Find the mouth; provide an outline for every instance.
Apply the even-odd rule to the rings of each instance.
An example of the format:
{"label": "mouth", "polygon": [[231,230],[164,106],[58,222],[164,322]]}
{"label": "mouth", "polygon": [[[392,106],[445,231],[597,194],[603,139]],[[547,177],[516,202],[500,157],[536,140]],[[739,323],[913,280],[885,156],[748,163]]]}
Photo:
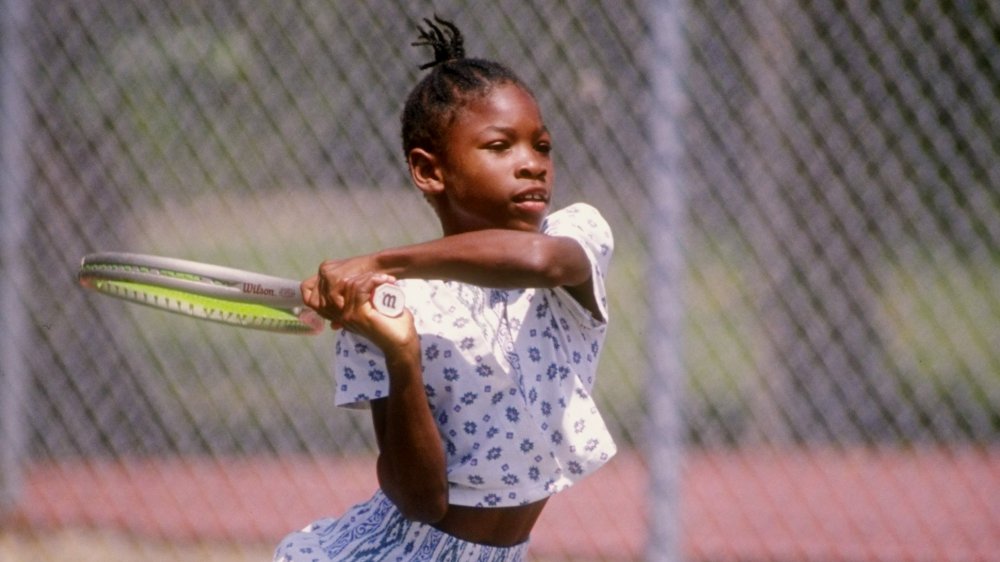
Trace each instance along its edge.
{"label": "mouth", "polygon": [[543,187],[533,187],[521,191],[513,195],[511,199],[513,216],[518,218],[519,221],[523,221],[519,227],[529,230],[537,230],[543,218],[549,210],[550,192]]}
{"label": "mouth", "polygon": [[549,201],[549,196],[546,190],[542,189],[530,189],[514,195],[513,202],[517,204],[542,204],[547,205]]}

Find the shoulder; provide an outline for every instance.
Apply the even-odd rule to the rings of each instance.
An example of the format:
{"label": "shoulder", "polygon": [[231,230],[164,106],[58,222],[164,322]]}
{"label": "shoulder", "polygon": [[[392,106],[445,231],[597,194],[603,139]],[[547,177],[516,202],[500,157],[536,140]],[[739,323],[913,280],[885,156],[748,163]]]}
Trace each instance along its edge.
{"label": "shoulder", "polygon": [[542,233],[554,236],[567,236],[575,238],[585,238],[580,242],[588,242],[599,247],[602,254],[609,254],[613,249],[613,236],[610,226],[597,208],[585,203],[575,203],[551,213],[542,224]]}
{"label": "shoulder", "polygon": [[542,231],[545,235],[568,237],[577,241],[588,253],[593,261],[600,262],[605,268],[614,250],[614,240],[610,226],[597,208],[585,203],[575,203],[552,213],[546,218],[542,225]]}
{"label": "shoulder", "polygon": [[545,235],[571,238],[584,250],[591,267],[590,276],[587,283],[574,287],[562,287],[557,291],[567,291],[571,300],[582,305],[589,313],[586,317],[586,325],[594,318],[600,323],[605,323],[608,317],[606,288],[605,286],[614,248],[614,242],[610,226],[598,210],[594,207],[585,203],[576,203],[552,213],[543,224],[542,230]]}
{"label": "shoulder", "polygon": [[552,212],[545,219],[542,227],[544,231],[549,226],[561,224],[567,222],[581,222],[596,227],[602,227],[610,229],[606,221],[597,208],[587,203],[581,202],[577,202]]}

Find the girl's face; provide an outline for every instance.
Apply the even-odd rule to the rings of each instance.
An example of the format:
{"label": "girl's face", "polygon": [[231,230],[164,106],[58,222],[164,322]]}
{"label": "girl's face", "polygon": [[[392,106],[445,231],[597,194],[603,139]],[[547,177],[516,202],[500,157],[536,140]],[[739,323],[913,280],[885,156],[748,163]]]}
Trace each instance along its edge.
{"label": "girl's face", "polygon": [[497,85],[489,94],[470,102],[458,111],[452,124],[447,130],[440,161],[443,189],[437,198],[437,206],[446,234],[491,228],[538,231],[550,204],[554,171],[551,156],[551,137],[543,122],[538,106],[533,97],[516,84]]}

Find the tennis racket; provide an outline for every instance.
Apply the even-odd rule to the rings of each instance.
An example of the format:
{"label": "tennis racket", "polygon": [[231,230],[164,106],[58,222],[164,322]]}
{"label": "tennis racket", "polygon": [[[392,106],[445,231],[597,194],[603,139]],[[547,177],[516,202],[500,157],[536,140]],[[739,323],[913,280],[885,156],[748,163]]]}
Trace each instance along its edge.
{"label": "tennis racket", "polygon": [[[81,262],[78,278],[81,285],[103,294],[159,309],[205,320],[241,327],[291,334],[316,334],[323,330],[325,320],[302,303],[299,281],[205,263],[143,254],[110,252],[86,255]],[[381,313],[391,317],[399,316],[403,312],[404,300],[402,290],[393,284],[381,284],[372,294],[372,305]]]}

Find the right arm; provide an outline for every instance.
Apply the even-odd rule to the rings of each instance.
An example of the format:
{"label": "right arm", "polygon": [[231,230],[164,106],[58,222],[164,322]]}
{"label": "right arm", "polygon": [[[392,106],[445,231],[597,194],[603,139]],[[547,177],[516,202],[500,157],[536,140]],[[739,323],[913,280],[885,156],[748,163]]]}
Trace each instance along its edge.
{"label": "right arm", "polygon": [[419,346],[415,352],[401,350],[386,355],[390,391],[388,396],[371,402],[373,425],[379,449],[377,472],[380,487],[407,518],[425,523],[435,523],[443,518],[448,508],[448,486],[444,448],[429,407],[422,379]]}
{"label": "right arm", "polygon": [[[392,281],[384,275],[356,275],[345,283],[344,304],[340,322],[343,328],[366,338],[382,350],[387,368],[390,389],[387,397],[371,401],[373,421],[379,452],[377,463],[377,475],[381,489],[408,519],[434,524],[443,518],[448,508],[448,487],[444,447],[429,406],[423,382],[420,341],[415,329],[412,315],[407,309],[399,318],[389,318],[376,311],[369,302],[372,291],[379,283]],[[320,295],[314,291],[303,291],[305,303],[316,307]]]}

